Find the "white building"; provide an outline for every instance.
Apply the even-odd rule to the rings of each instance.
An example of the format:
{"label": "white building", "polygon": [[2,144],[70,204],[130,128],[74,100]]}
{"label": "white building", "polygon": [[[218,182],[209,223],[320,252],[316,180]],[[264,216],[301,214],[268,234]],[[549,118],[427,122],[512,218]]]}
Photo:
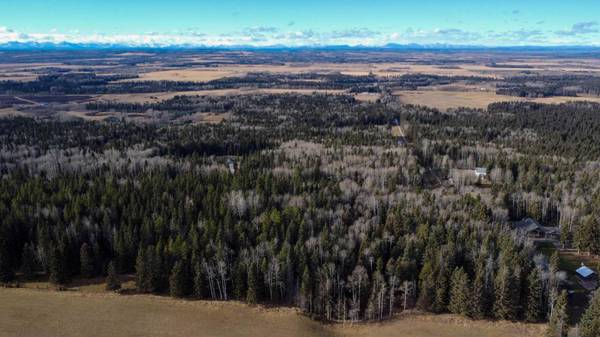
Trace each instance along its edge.
{"label": "white building", "polygon": [[487,169],[483,167],[478,167],[474,169],[474,174],[475,174],[477,178],[482,178],[487,177]]}

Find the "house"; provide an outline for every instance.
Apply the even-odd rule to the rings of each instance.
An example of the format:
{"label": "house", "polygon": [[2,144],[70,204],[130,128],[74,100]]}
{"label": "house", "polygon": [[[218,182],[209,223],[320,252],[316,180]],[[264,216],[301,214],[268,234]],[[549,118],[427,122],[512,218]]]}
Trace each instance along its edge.
{"label": "house", "polygon": [[582,263],[580,268],[576,269],[576,275],[578,280],[582,287],[588,290],[594,290],[598,288],[598,277],[596,272]]}
{"label": "house", "polygon": [[235,174],[236,170],[236,164],[234,160],[230,158],[228,159],[227,160],[227,166],[231,174]]}
{"label": "house", "polygon": [[478,167],[474,169],[474,174],[475,174],[477,178],[483,178],[487,177],[487,168],[482,167]]}
{"label": "house", "polygon": [[529,218],[525,218],[517,222],[513,225],[513,229],[518,231],[524,234],[528,237],[532,239],[544,239],[553,240],[557,241],[560,240],[560,232],[559,228],[555,227],[551,227],[543,226],[533,219]]}

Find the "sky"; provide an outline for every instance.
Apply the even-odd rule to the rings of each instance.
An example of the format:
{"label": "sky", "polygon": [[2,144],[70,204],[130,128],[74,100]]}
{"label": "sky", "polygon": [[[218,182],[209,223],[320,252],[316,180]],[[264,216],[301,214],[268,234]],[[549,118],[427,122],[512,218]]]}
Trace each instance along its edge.
{"label": "sky", "polygon": [[545,45],[569,45],[600,46],[600,0],[410,0],[320,0],[277,1],[273,0],[59,0],[0,0],[0,44],[10,42],[51,42],[126,44],[144,46],[186,45],[209,46],[251,45],[256,46],[284,45],[288,46],[353,45],[377,46],[392,43],[442,44],[500,46]]}

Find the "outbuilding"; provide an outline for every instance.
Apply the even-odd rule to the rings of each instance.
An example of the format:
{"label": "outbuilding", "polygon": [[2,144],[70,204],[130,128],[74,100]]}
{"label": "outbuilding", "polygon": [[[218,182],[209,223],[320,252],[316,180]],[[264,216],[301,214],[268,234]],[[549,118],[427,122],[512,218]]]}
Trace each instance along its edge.
{"label": "outbuilding", "polygon": [[581,267],[576,270],[576,274],[580,284],[587,290],[594,290],[598,288],[598,277],[596,272],[582,263]]}

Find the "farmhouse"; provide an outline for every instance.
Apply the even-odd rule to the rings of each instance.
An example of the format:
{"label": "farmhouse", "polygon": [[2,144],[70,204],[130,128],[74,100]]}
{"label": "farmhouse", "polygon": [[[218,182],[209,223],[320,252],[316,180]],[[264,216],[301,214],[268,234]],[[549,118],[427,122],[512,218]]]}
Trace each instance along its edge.
{"label": "farmhouse", "polygon": [[586,266],[582,263],[581,267],[576,270],[576,274],[578,279],[581,286],[588,290],[594,290],[598,288],[598,278],[597,273],[590,268]]}
{"label": "farmhouse", "polygon": [[478,167],[474,169],[474,174],[475,174],[477,178],[483,178],[487,177],[487,168],[482,167]]}
{"label": "farmhouse", "polygon": [[538,222],[533,219],[529,218],[525,218],[515,223],[513,226],[514,229],[524,234],[528,237],[532,239],[539,239],[560,240],[560,231],[557,227],[553,227],[541,226]]}

